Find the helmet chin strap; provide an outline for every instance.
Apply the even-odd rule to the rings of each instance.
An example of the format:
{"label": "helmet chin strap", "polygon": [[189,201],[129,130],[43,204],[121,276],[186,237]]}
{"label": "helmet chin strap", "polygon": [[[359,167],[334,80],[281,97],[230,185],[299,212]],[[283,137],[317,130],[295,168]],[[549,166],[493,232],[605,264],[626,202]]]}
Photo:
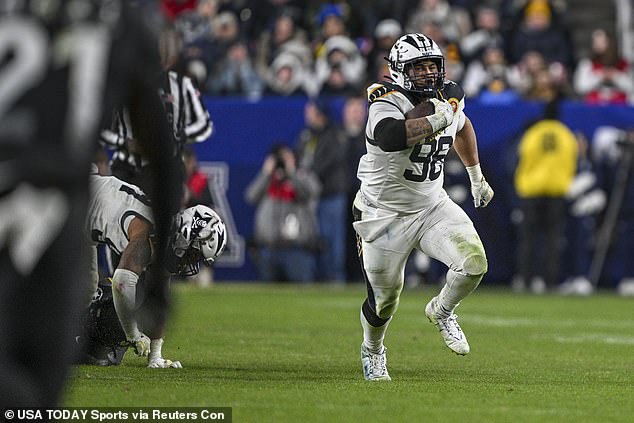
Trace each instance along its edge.
{"label": "helmet chin strap", "polygon": [[426,85],[422,87],[410,80],[411,87],[409,92],[423,97],[430,98],[436,97],[438,90],[437,83]]}

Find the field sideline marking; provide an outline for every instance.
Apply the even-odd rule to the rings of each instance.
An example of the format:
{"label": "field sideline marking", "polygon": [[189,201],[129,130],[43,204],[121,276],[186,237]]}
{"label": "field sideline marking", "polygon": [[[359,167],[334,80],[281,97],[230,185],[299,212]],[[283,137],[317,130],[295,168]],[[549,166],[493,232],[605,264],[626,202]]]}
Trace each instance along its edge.
{"label": "field sideline marking", "polygon": [[591,320],[581,319],[577,320],[573,319],[556,319],[556,323],[551,319],[519,318],[510,318],[495,316],[465,314],[462,320],[465,322],[498,327],[531,326],[558,326],[571,327],[583,325],[585,327],[590,326],[600,328],[612,328],[616,327],[625,328],[634,328],[634,321],[617,321],[602,319],[589,319]]}
{"label": "field sideline marking", "polygon": [[581,334],[583,335],[566,336],[562,336],[558,335],[553,337],[555,341],[562,343],[582,343],[595,342],[614,345],[634,345],[634,337],[630,336],[607,335],[603,334]]}

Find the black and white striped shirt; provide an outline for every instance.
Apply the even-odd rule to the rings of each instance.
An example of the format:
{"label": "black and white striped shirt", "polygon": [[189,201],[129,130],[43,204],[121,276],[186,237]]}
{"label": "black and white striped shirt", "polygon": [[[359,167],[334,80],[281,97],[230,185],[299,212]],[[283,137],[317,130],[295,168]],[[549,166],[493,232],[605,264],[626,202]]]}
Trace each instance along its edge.
{"label": "black and white striped shirt", "polygon": [[[163,73],[159,94],[163,102],[169,123],[172,127],[174,140],[176,144],[175,153],[179,154],[185,144],[202,142],[208,139],[213,131],[213,123],[202,101],[200,94],[193,84],[190,78],[171,70]],[[101,132],[100,140],[106,147],[115,150],[112,157],[113,162],[121,162],[134,167],[140,167],[148,164],[142,156],[130,152],[128,146],[128,140],[134,137],[132,133],[129,116],[126,110],[116,110],[113,114],[111,129],[106,129]]]}

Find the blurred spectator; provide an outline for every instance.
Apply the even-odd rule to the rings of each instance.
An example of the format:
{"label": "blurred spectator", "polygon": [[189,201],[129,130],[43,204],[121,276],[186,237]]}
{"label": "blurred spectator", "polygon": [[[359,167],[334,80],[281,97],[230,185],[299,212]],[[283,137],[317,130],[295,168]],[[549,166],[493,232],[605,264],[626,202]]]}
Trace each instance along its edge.
{"label": "blurred spectator", "polygon": [[166,18],[171,21],[175,19],[177,16],[186,11],[195,9],[198,0],[161,0],[160,2],[161,10]]}
{"label": "blurred spectator", "polygon": [[608,202],[596,237],[597,251],[602,247],[606,247],[603,270],[599,275],[599,281],[610,286],[615,286],[619,295],[634,296],[634,260],[632,260],[632,251],[634,251],[634,129],[624,129],[605,126],[597,128],[593,138],[592,149],[594,162],[601,181],[601,186],[608,194]]}
{"label": "blurred spectator", "polygon": [[490,45],[483,50],[481,58],[471,61],[467,68],[462,84],[466,97],[475,97],[479,96],[481,92],[486,91],[490,93],[500,94],[508,91],[515,92],[509,85],[508,80],[508,69],[504,55],[503,49],[497,45]]}
{"label": "blurred spectator", "polygon": [[559,287],[559,293],[566,295],[589,295],[594,291],[594,287],[589,278],[590,269],[598,217],[605,207],[607,199],[588,152],[588,142],[583,134],[579,133],[575,135],[578,142],[578,156],[577,173],[566,195],[568,206],[566,230],[566,244],[563,261],[566,265],[564,272],[568,277]]}
{"label": "blurred spectator", "polygon": [[[223,11],[216,16],[212,21],[213,39],[216,42],[226,49],[233,43],[242,37],[240,28],[238,18],[232,11]],[[217,57],[212,57],[211,60],[217,60]]]}
{"label": "blurred spectator", "polygon": [[352,95],[357,91],[357,86],[348,81],[344,73],[341,65],[336,64],[329,68],[329,72],[326,78],[321,85],[317,94],[320,96],[340,96],[344,97]]}
{"label": "blurred spectator", "polygon": [[614,37],[602,29],[595,29],[592,34],[591,49],[591,56],[580,61],[575,71],[573,83],[576,91],[589,103],[621,103],[634,102],[634,82],[630,64],[619,54]]}
{"label": "blurred spectator", "polygon": [[348,205],[346,201],[348,189],[347,152],[346,139],[344,133],[334,125],[329,116],[330,108],[323,98],[316,98],[306,103],[305,110],[305,121],[306,127],[300,133],[298,143],[298,159],[301,167],[310,169],[317,175],[322,186],[321,194],[319,198],[318,211],[319,231],[323,242],[319,258],[319,271],[318,278],[322,280],[341,282],[346,281],[345,264],[345,227]]}
{"label": "blurred spectator", "polygon": [[238,96],[244,96],[252,100],[259,99],[262,95],[264,88],[263,82],[258,74],[255,70],[250,58],[248,49],[244,41],[237,40],[229,46],[225,58],[221,60],[216,73],[208,82],[208,92],[213,95]]}
{"label": "blurred spectator", "polygon": [[[494,0],[487,3],[494,5],[498,11],[500,22],[500,30],[504,38],[508,39],[510,35],[520,24],[524,17],[523,12],[525,8],[530,2],[532,0]],[[557,21],[561,20],[560,16],[565,16],[566,14],[568,0],[548,0],[549,4],[552,8],[553,16]],[[507,50],[507,56],[510,54]]]}
{"label": "blurred spectator", "polygon": [[[220,0],[204,0],[197,9],[185,12],[179,16],[174,23],[174,28],[180,35],[183,43],[180,55],[186,70],[192,63],[196,73],[196,79],[199,83],[199,87],[205,88],[207,76],[214,72],[215,62],[212,58],[223,57],[227,46],[215,37],[216,28],[220,21],[217,4]],[[222,19],[232,19],[226,13]]]}
{"label": "blurred spectator", "polygon": [[346,17],[344,8],[341,4],[325,3],[320,8],[317,13],[316,19],[318,26],[319,33],[313,37],[317,43],[317,55],[321,55],[318,51],[321,46],[330,38],[337,35],[347,35],[346,26]]}
{"label": "blurred spectator", "polygon": [[[371,43],[366,45],[366,42],[370,41],[372,33],[377,22],[382,19],[382,16],[377,16],[375,6],[377,1],[373,0],[369,2],[366,0],[337,0],[338,6],[342,8],[345,21],[346,33],[357,42],[357,43],[365,56],[371,47]],[[392,6],[398,9],[399,5],[399,0],[394,0]]]}
{"label": "blurred spectator", "polygon": [[353,198],[358,190],[361,183],[356,176],[359,159],[366,153],[365,136],[365,129],[367,117],[367,101],[365,97],[357,96],[346,98],[342,112],[342,124],[344,133],[347,140],[345,143],[348,148],[347,156],[348,160],[348,164],[346,167],[348,172],[349,186],[349,191]]}
{"label": "blurred spectator", "polygon": [[306,32],[300,27],[296,26],[299,12],[294,9],[283,8],[275,18],[270,29],[263,32],[257,40],[257,52],[256,61],[257,69],[263,76],[269,69],[269,68],[276,58],[283,53],[295,54],[305,67],[312,65],[312,52],[308,41]]}
{"label": "blurred spectator", "polygon": [[476,12],[476,16],[475,21],[476,29],[463,37],[460,42],[460,48],[466,62],[468,63],[475,58],[480,57],[484,50],[491,46],[502,46],[504,41],[500,31],[500,26],[498,13],[495,8],[486,5],[478,8]]}
{"label": "blurred spectator", "polygon": [[346,0],[353,11],[357,10],[363,13],[365,23],[364,30],[364,34],[368,35],[372,35],[374,30],[380,21],[387,19],[395,19],[402,27],[411,14],[411,10],[417,5],[418,0],[372,0],[369,8],[367,0]]}
{"label": "blurred spectator", "polygon": [[553,10],[548,0],[530,0],[523,10],[522,18],[519,24],[510,35],[510,40],[508,52],[512,63],[518,62],[528,51],[537,51],[541,53],[547,62],[557,62],[569,69],[572,65],[574,48],[569,41],[566,29],[562,21],[553,21]]}
{"label": "blurred spectator", "polygon": [[480,104],[487,105],[504,105],[512,104],[520,100],[521,98],[517,92],[509,85],[505,73],[501,72],[492,73],[491,78],[487,85],[480,93],[478,97]]}
{"label": "blurred spectator", "polygon": [[266,73],[266,78],[267,86],[265,92],[268,95],[290,96],[303,95],[307,95],[305,86],[309,77],[308,70],[303,66],[301,61],[296,55],[285,52],[275,58],[272,64]]}
{"label": "blurred spectator", "polygon": [[246,19],[242,19],[245,26],[246,34],[249,39],[255,42],[265,33],[270,31],[274,25],[274,21],[281,15],[292,15],[295,25],[305,28],[304,16],[306,7],[306,0],[242,0],[245,5],[241,13]]}
{"label": "blurred spectator", "polygon": [[531,85],[525,95],[524,98],[528,100],[548,102],[555,100],[560,94],[555,81],[548,69],[541,69],[535,74]]}
{"label": "blurred spectator", "polygon": [[337,36],[348,36],[346,28],[346,17],[344,8],[342,4],[323,3],[316,12],[313,22],[316,26],[312,32],[311,41],[313,56],[316,60],[325,55],[325,42],[332,37]]}
{"label": "blurred spectator", "polygon": [[348,37],[341,35],[337,35],[329,38],[324,45],[324,54],[316,59],[315,68],[315,81],[317,85],[317,92],[322,92],[327,94],[342,95],[350,94],[365,81],[366,62],[360,53],[354,42]]}
{"label": "blurred spectator", "polygon": [[452,40],[456,40],[460,39],[469,33],[472,27],[471,23],[471,19],[467,11],[460,7],[452,6],[448,0],[419,0],[418,4],[411,14],[406,26],[406,31],[421,32],[430,37],[438,43],[438,39],[431,34],[421,31],[424,21],[432,21],[442,28],[447,37]]}
{"label": "blurred spectator", "polygon": [[185,171],[185,181],[186,187],[183,200],[182,210],[199,204],[214,208],[213,200],[209,186],[209,180],[207,174],[200,170],[197,155],[194,149],[190,147],[183,150],[183,159]]}
{"label": "blurred spectator", "polygon": [[533,82],[539,72],[547,68],[546,62],[542,54],[534,49],[523,54],[520,61],[510,67],[508,73],[509,84],[519,93],[524,96],[526,95],[529,90],[533,85]]}
{"label": "blurred spectator", "polygon": [[461,82],[464,76],[465,66],[460,53],[459,47],[457,42],[449,42],[442,51],[445,53],[445,65],[446,79],[448,79],[457,82]]}
{"label": "blurred spectator", "polygon": [[241,37],[239,22],[235,14],[229,11],[224,11],[219,13],[211,20],[210,33],[200,37],[186,45],[184,55],[184,59],[186,62],[198,60],[204,63],[207,71],[206,73],[213,78],[220,71],[226,58],[229,47],[239,41]]}
{"label": "blurred spectator", "polygon": [[176,29],[181,34],[185,47],[193,43],[212,34],[212,27],[213,21],[218,13],[218,0],[199,0],[195,9],[189,10],[182,13],[178,16],[174,24]]}
{"label": "blurred spectator", "polygon": [[[360,182],[357,177],[357,168],[361,157],[366,153],[365,138],[365,129],[367,117],[367,98],[359,96],[347,98],[344,104],[342,113],[343,129],[346,137],[347,155],[348,190],[346,203],[351,205],[360,186]],[[351,281],[362,281],[361,269],[358,261],[357,242],[356,233],[353,228],[352,224],[353,222],[352,207],[347,207],[346,240],[346,259],[347,279]]]}
{"label": "blurred spectator", "polygon": [[574,135],[557,117],[558,101],[552,101],[546,107],[544,118],[531,125],[525,132],[518,147],[519,160],[515,174],[515,186],[517,194],[521,200],[522,219],[519,230],[518,273],[513,282],[514,288],[519,290],[529,284],[533,292],[542,293],[547,289],[554,289],[559,283],[563,233],[565,226],[566,207],[565,196],[570,187],[576,172],[577,152],[577,142]]}
{"label": "blurred spectator", "polygon": [[252,182],[247,186],[245,196],[248,203],[256,206],[254,229],[254,260],[257,266],[261,280],[268,281],[291,281],[312,282],[316,280],[316,259],[315,252],[318,245],[318,235],[317,220],[314,207],[319,195],[320,186],[317,178],[310,170],[297,166],[295,157],[291,149],[283,145],[275,145],[265,159],[260,171]]}
{"label": "blurred spectator", "polygon": [[383,75],[389,75],[389,70],[387,70],[387,62],[384,58],[389,56],[389,52],[392,46],[403,33],[402,27],[399,22],[393,19],[384,19],[378,23],[374,31],[374,44],[367,56],[368,62],[368,78],[371,82],[384,80]]}

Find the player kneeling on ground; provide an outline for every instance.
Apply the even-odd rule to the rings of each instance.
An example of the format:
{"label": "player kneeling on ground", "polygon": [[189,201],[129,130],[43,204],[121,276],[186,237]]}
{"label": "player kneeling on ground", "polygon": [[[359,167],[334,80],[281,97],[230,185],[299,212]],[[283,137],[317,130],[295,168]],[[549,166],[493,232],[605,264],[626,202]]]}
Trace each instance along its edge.
{"label": "player kneeling on ground", "polygon": [[[137,305],[136,290],[138,282],[151,263],[152,253],[151,239],[153,226],[152,214],[146,197],[139,188],[111,176],[101,176],[91,175],[91,198],[86,227],[86,232],[94,244],[92,281],[93,285],[92,292],[98,292],[97,256],[96,249],[97,244],[105,244],[120,259],[111,279],[112,303],[103,286],[99,288],[102,294],[93,299],[88,318],[89,322],[96,319],[100,321],[86,325],[90,331],[86,336],[89,343],[103,337],[101,344],[111,353],[93,360],[97,364],[117,364],[122,355],[116,346],[118,341],[117,328],[124,333],[123,348],[132,347],[137,355],[149,357],[148,368],[182,367],[180,362],[164,359],[161,352],[163,341],[162,326],[154,333],[145,334],[139,329],[135,315]],[[174,232],[170,240],[171,254],[167,262],[162,264],[166,275],[189,276],[198,273],[201,262],[211,264],[222,252],[226,244],[226,230],[223,222],[213,210],[205,206],[198,205],[184,210],[176,215],[174,221]],[[112,305],[116,311],[118,322],[108,319]],[[88,351],[104,350],[93,345],[88,347]],[[104,325],[113,327],[103,330]],[[99,328],[99,333],[95,333],[95,328]]]}

